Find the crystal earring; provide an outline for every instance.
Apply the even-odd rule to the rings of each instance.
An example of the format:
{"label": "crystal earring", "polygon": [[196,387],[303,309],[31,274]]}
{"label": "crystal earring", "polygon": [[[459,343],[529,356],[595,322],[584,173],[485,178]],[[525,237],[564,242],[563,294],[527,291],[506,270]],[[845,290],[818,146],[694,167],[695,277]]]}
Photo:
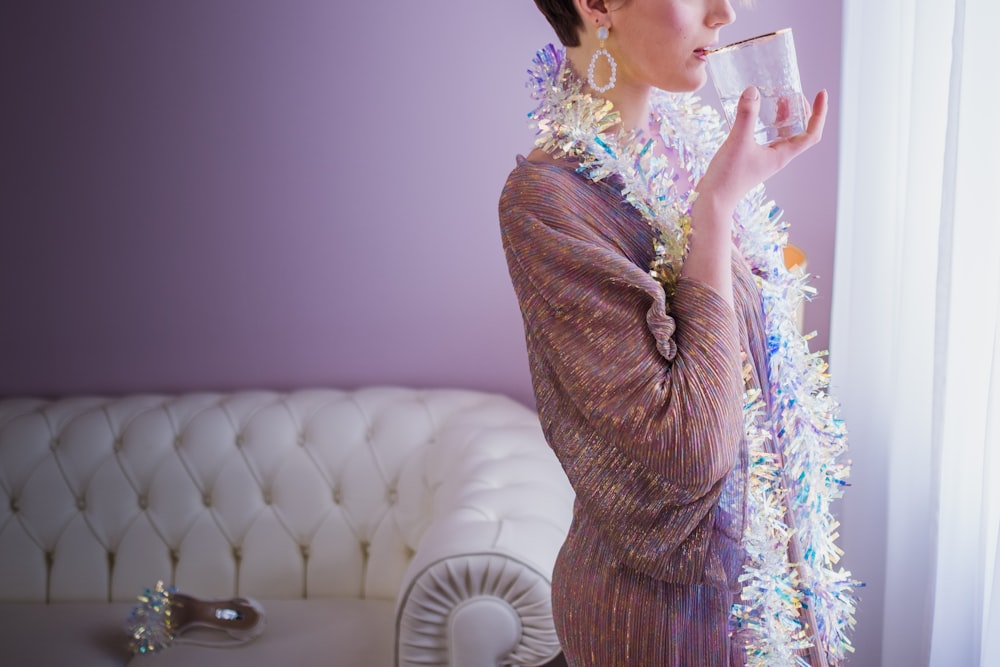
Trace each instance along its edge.
{"label": "crystal earring", "polygon": [[[609,35],[609,29],[604,26],[599,26],[597,33],[598,38],[600,41],[599,47],[594,53],[589,63],[587,80],[590,88],[600,93],[604,93],[612,89],[616,83],[617,63],[605,47],[605,42]],[[601,55],[606,58],[610,69],[610,77],[608,83],[603,86],[598,86],[595,81],[594,76],[595,67]]]}

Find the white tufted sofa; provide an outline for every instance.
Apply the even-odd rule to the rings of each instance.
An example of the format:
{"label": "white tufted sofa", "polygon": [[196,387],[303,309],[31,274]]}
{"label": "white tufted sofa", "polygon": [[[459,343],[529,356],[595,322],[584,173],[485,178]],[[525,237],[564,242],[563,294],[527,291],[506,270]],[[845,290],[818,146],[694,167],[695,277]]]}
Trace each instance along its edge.
{"label": "white tufted sofa", "polygon": [[175,645],[160,653],[132,658],[133,665],[427,666],[543,665],[559,654],[550,611],[550,575],[570,521],[573,495],[532,411],[506,397],[469,391],[375,387],[353,391],[321,390],[38,399],[2,398],[0,407],[0,665],[122,665],[128,661],[122,624],[138,593],[162,579],[199,598],[250,596],[262,602],[269,622],[263,637],[245,647],[220,649]]}

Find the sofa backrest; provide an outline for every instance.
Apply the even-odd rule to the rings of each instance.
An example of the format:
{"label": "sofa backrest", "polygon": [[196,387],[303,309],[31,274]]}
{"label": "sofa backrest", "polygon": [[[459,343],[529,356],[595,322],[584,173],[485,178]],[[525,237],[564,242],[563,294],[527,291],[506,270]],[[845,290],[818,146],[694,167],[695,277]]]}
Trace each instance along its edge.
{"label": "sofa backrest", "polygon": [[[161,579],[208,597],[242,594],[263,598],[344,597],[395,599],[405,570],[436,508],[456,477],[471,474],[476,458],[503,456],[503,441],[527,429],[537,438],[538,421],[533,411],[503,396],[476,392],[375,387],[354,391],[323,389],[289,392],[249,392],[66,398],[55,400],[8,398],[0,402],[0,600],[45,601],[94,600],[124,601]],[[474,447],[475,457],[456,455]]]}

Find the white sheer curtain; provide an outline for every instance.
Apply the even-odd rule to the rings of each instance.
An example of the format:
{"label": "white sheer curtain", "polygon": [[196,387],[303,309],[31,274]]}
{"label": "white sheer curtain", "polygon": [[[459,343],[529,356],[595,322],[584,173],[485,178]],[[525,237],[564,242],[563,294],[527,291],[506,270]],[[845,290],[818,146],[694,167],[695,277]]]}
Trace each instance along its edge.
{"label": "white sheer curtain", "polygon": [[832,390],[842,403],[851,438],[853,488],[848,490],[841,508],[846,566],[869,585],[860,591],[855,665],[968,667],[1000,665],[1000,562],[997,549],[1000,524],[1000,97],[1000,2],[996,0],[844,0],[844,52],[840,184],[831,341]]}

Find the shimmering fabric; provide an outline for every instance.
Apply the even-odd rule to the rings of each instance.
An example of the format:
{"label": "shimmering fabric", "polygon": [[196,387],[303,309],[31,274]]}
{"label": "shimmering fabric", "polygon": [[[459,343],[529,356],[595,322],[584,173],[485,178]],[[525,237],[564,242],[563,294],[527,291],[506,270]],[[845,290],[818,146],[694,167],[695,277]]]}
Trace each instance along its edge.
{"label": "shimmering fabric", "polygon": [[519,158],[500,199],[501,232],[509,269],[522,312],[532,377],[542,425],[577,494],[573,525],[555,567],[553,601],[557,627],[570,666],[714,666],[743,664],[738,637],[730,638],[729,617],[744,554],[740,542],[745,514],[746,460],[742,406],[744,357],[752,363],[751,383],[758,388],[767,366],[760,301],[753,277],[738,252],[733,255],[735,314],[711,287],[682,277],[669,305],[660,286],[647,272],[653,248],[651,229],[613,184],[592,182],[574,172],[570,163],[531,163]]}

